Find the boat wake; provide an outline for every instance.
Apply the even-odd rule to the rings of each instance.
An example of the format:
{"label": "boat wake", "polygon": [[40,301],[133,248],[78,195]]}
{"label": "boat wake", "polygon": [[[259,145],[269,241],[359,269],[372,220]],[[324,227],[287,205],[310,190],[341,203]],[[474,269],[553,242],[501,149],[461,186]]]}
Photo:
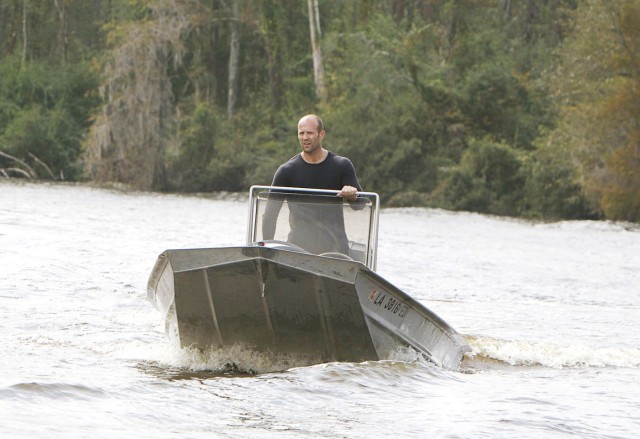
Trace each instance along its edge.
{"label": "boat wake", "polygon": [[164,368],[168,371],[184,373],[207,373],[217,375],[241,375],[245,374],[252,375],[282,371],[296,367],[303,367],[319,363],[320,357],[308,355],[297,355],[256,351],[253,347],[236,344],[222,348],[211,348],[207,349],[193,348],[181,348],[175,344],[171,343],[168,351],[158,360],[153,361],[156,367]]}
{"label": "boat wake", "polygon": [[628,347],[594,347],[582,344],[562,344],[525,340],[502,340],[484,336],[467,336],[466,340],[473,351],[466,354],[465,364],[483,368],[480,364],[489,365],[495,363],[513,366],[540,366],[552,368],[589,367],[617,367],[636,368],[640,367],[640,349]]}
{"label": "boat wake", "polygon": [[[139,368],[150,374],[167,379],[203,379],[224,376],[251,376],[261,374],[281,372],[295,368],[312,366],[323,362],[320,356],[281,354],[257,351],[254,348],[237,344],[223,348],[200,349],[196,348],[181,348],[175,343],[169,343],[162,351],[156,350],[145,360],[139,363]],[[379,362],[392,363],[415,363],[433,365],[421,352],[409,347],[395,349],[388,358]]]}

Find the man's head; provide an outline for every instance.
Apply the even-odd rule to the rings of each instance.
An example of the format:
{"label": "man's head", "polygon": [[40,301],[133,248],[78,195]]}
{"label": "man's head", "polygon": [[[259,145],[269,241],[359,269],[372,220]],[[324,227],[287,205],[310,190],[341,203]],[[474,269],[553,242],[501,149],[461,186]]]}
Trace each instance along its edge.
{"label": "man's head", "polygon": [[319,117],[313,114],[309,114],[302,117],[298,123],[298,138],[303,151],[308,154],[312,154],[322,147],[322,139],[324,138],[325,134],[322,121]]}

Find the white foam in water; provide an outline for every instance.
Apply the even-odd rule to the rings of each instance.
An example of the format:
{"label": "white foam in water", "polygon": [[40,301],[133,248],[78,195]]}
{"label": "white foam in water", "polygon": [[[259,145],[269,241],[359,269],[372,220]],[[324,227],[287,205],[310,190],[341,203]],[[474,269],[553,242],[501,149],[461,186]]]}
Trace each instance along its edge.
{"label": "white foam in water", "polygon": [[537,365],[554,368],[571,367],[640,367],[640,348],[622,347],[598,348],[580,344],[570,344],[562,345],[553,343],[523,340],[501,340],[488,337],[468,337],[467,341],[473,351],[466,355],[471,358],[482,357],[501,361],[514,366],[523,366]]}
{"label": "white foam in water", "polygon": [[[239,344],[219,349],[212,348],[204,350],[195,348],[180,348],[178,344],[167,340],[166,342],[144,343],[131,343],[118,347],[115,351],[116,357],[142,361],[167,370],[186,372],[234,372],[258,374],[284,371],[289,369],[314,365],[322,362],[319,356],[306,356],[260,352],[253,349]],[[428,363],[427,359],[420,353],[410,347],[395,349],[385,361],[408,363]]]}
{"label": "white foam in water", "polygon": [[389,355],[388,361],[411,363],[418,362],[427,362],[426,357],[421,353],[417,351],[413,348],[409,346],[404,347],[398,347],[393,350]]}
{"label": "white foam in water", "polygon": [[291,368],[308,366],[320,362],[319,358],[296,356],[285,354],[275,354],[257,351],[251,348],[240,345],[235,345],[219,349],[209,349],[181,348],[174,344],[166,344],[163,352],[157,351],[153,360],[170,368],[178,368],[193,371],[210,371],[217,372],[232,371],[252,373],[265,373],[283,371]]}

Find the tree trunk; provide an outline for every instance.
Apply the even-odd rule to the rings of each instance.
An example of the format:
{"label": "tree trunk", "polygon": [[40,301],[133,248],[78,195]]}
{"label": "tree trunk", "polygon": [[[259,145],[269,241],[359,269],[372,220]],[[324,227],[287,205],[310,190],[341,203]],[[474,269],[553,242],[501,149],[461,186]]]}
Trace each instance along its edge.
{"label": "tree trunk", "polygon": [[502,5],[503,12],[503,16],[506,21],[510,21],[512,12],[511,5],[511,0],[503,0],[503,7]]}
{"label": "tree trunk", "polygon": [[278,0],[265,0],[262,4],[263,35],[264,35],[267,60],[269,83],[269,87],[272,109],[277,110],[281,108],[283,100],[281,78],[283,45],[281,40],[280,31],[282,22],[281,18],[283,14],[283,7]]}
{"label": "tree trunk", "polygon": [[2,2],[0,5],[0,56],[4,54],[5,44],[5,40],[8,34],[7,30],[8,26],[8,11],[7,13],[8,6]]}
{"label": "tree trunk", "polygon": [[229,61],[228,90],[227,114],[230,119],[233,116],[237,101],[238,83],[238,64],[240,47],[239,28],[239,23],[238,0],[233,0],[232,5],[231,34]]}
{"label": "tree trunk", "polygon": [[23,11],[22,26],[23,40],[22,61],[22,65],[26,64],[27,52],[27,0],[23,0]]}
{"label": "tree trunk", "polygon": [[535,38],[534,31],[534,26],[538,13],[538,6],[534,0],[528,0],[526,5],[525,20],[525,28],[524,32],[525,42],[530,42]]}
{"label": "tree trunk", "polygon": [[272,107],[276,110],[280,109],[281,105],[280,84],[280,77],[279,68],[280,64],[279,59],[279,55],[271,47],[267,47],[267,57],[269,81],[270,98]]}
{"label": "tree trunk", "polygon": [[322,54],[320,44],[321,33],[320,26],[320,20],[318,6],[318,0],[308,0],[309,20],[313,59],[314,77],[315,83],[316,95],[322,103],[326,102],[326,91],[324,81],[324,72]]}
{"label": "tree trunk", "polygon": [[452,6],[452,15],[449,24],[447,32],[447,39],[451,48],[452,47],[457,36],[459,15],[459,11],[460,5],[458,0],[454,0]]}
{"label": "tree trunk", "polygon": [[63,63],[67,64],[68,42],[68,29],[67,6],[67,0],[54,0],[55,5],[57,10],[60,22],[59,38],[60,48],[62,55]]}

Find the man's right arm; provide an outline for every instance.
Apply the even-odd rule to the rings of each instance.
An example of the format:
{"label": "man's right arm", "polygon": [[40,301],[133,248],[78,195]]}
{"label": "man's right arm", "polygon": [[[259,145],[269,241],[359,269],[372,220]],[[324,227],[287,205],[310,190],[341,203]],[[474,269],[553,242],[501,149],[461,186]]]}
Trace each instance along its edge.
{"label": "man's right arm", "polygon": [[[274,239],[278,216],[285,198],[283,194],[279,194],[276,192],[270,191],[262,221],[262,236],[263,240],[270,240]],[[287,186],[286,181],[286,171],[282,166],[275,173],[271,186]]]}
{"label": "man's right arm", "polygon": [[264,214],[262,220],[262,240],[270,240],[274,239],[278,216],[284,201],[284,194],[280,194],[270,193],[267,202]]}

